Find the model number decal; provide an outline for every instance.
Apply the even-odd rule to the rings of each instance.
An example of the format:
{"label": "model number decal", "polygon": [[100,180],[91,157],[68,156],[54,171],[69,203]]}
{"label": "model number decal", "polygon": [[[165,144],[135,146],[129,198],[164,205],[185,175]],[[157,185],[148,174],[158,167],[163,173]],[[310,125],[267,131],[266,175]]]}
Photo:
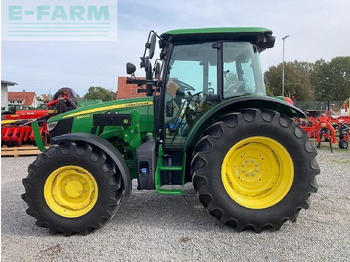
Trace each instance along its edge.
{"label": "model number decal", "polygon": [[92,117],[91,116],[91,114],[85,114],[87,115],[83,115],[77,116],[77,120],[88,118]]}
{"label": "model number decal", "polygon": [[146,101],[148,102],[139,102],[127,104],[125,104],[125,107],[137,107],[150,105],[150,102]]}

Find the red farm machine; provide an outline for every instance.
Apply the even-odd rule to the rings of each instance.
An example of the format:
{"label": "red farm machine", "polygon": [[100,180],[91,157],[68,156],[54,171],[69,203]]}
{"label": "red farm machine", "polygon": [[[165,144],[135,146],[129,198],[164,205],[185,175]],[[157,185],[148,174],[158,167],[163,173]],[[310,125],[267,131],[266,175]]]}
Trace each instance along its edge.
{"label": "red farm machine", "polygon": [[7,147],[19,147],[24,144],[31,144],[36,145],[35,138],[35,134],[31,124],[36,122],[39,126],[38,130],[44,145],[46,145],[50,142],[48,129],[47,128],[47,120],[52,116],[77,108],[77,101],[75,92],[69,88],[61,88],[55,94],[52,101],[46,104],[47,110],[18,110],[13,114],[9,114],[2,116],[1,127],[1,145],[7,145]]}
{"label": "red farm machine", "polygon": [[314,138],[316,143],[318,143],[319,148],[322,141],[330,142],[330,146],[338,143],[339,148],[343,149],[347,149],[350,138],[350,113],[349,109],[350,101],[350,97],[344,101],[341,107],[339,112],[337,114],[331,110],[332,106],[329,102],[328,105],[328,109],[323,113],[317,110],[307,110],[308,122],[300,121],[298,122],[301,128],[307,132],[310,138]]}

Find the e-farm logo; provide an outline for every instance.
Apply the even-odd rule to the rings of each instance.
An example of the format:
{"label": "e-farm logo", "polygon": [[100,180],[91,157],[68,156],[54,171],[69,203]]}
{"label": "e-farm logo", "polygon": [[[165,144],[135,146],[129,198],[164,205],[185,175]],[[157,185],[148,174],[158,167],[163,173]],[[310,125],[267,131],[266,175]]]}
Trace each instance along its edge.
{"label": "e-farm logo", "polygon": [[41,0],[37,1],[19,0],[5,0],[2,7],[2,40],[29,41],[44,41],[49,40],[60,41],[64,40],[71,41],[77,40],[78,41],[105,41],[117,39],[117,0],[101,0],[97,1],[87,0]]}

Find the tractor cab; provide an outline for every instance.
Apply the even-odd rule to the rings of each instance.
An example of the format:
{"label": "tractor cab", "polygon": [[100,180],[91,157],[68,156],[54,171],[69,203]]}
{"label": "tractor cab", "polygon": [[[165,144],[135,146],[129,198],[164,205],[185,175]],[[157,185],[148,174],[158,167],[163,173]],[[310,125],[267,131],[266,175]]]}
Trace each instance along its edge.
{"label": "tractor cab", "polygon": [[[258,46],[259,34],[255,34],[256,39],[250,34],[241,34],[239,39],[236,34],[237,28],[230,28],[214,33],[209,30],[201,30],[196,33],[191,30],[176,30],[165,33],[161,36],[167,43],[166,47],[165,64],[163,72],[164,83],[163,88],[165,113],[164,124],[165,146],[179,146],[185,143],[188,135],[197,122],[205,113],[225,100],[241,96],[254,95],[262,96],[266,94],[259,59],[259,52],[263,49]],[[268,32],[263,32],[260,36],[273,45],[273,40]]]}
{"label": "tractor cab", "polygon": [[[189,29],[168,31],[159,36],[153,30],[149,34],[140,66],[145,69],[146,79],[135,79],[134,74],[136,67],[132,64],[127,62],[127,73],[133,76],[126,81],[146,87],[138,90],[140,92],[146,92],[147,96],[154,96],[154,122],[158,153],[158,172],[156,172],[156,188],[158,193],[182,192],[180,190],[162,190],[162,185],[178,185],[183,186],[184,182],[191,181],[190,172],[186,172],[187,163],[192,156],[194,145],[207,127],[221,115],[226,113],[231,104],[241,101],[240,109],[246,100],[244,97],[250,97],[260,102],[262,95],[266,97],[266,93],[258,54],[265,49],[273,47],[275,39],[270,30],[263,28],[211,28],[209,29]],[[160,59],[156,60],[153,69],[151,62],[155,52],[157,39],[160,47]],[[223,108],[219,107],[224,104]]]}
{"label": "tractor cab", "polygon": [[[226,100],[246,96],[266,96],[265,88],[259,58],[259,53],[266,48],[272,48],[275,40],[270,30],[262,28],[211,28],[209,29],[189,29],[168,31],[159,36],[154,31],[150,32],[143,57],[141,59],[141,67],[145,67],[146,75],[146,80],[137,80],[129,77],[129,83],[147,84],[145,89],[139,89],[140,92],[146,92],[148,96],[153,95],[157,96],[155,105],[158,112],[164,112],[159,114],[159,118],[155,118],[156,126],[159,131],[160,140],[164,142],[165,147],[171,148],[176,147],[183,148],[192,129],[200,118],[211,109]],[[153,71],[150,60],[154,54],[157,39],[159,39],[160,59],[156,61]],[[136,67],[128,63],[127,68],[128,74],[135,73]],[[147,49],[149,49],[149,55],[146,57]]]}

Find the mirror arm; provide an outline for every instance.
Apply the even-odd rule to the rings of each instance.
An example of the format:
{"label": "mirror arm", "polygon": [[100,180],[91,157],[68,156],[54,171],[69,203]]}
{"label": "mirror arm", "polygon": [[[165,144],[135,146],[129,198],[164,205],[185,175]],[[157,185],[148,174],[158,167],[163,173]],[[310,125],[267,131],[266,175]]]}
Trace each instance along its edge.
{"label": "mirror arm", "polygon": [[136,79],[128,77],[127,76],[126,83],[129,84],[137,84],[139,86],[146,85],[144,84],[149,84],[155,86],[161,85],[162,83],[162,81],[158,80],[152,80],[140,79]]}

